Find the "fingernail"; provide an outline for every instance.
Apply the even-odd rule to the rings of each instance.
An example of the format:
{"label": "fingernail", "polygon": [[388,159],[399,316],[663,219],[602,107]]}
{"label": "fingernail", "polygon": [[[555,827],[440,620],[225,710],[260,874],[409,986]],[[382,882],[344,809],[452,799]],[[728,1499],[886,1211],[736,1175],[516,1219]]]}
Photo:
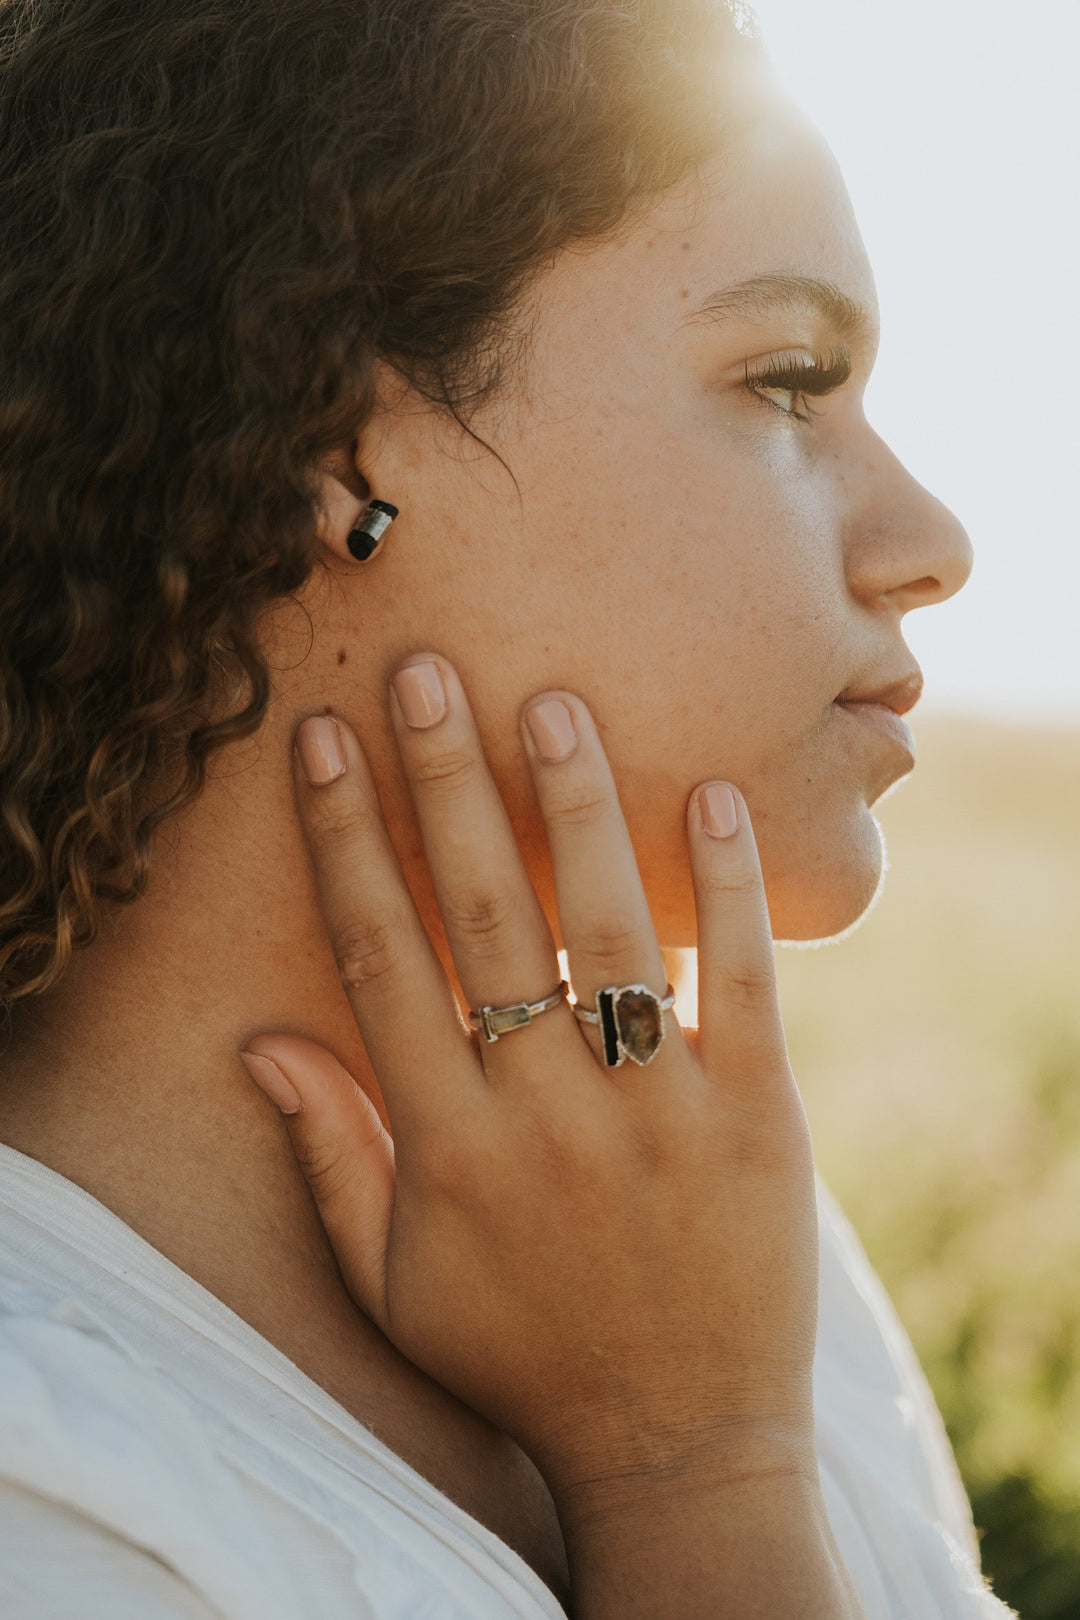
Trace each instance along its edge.
{"label": "fingernail", "polygon": [[447,707],[446,693],[438,666],[433,662],[428,661],[409,665],[398,671],[393,680],[394,689],[405,719],[409,726],[416,729],[425,729],[437,724],[445,715]]}
{"label": "fingernail", "polygon": [[346,765],[340,732],[335,719],[327,716],[315,716],[305,720],[298,729],[295,741],[302,767],[309,783],[314,786],[328,785],[345,773]]}
{"label": "fingernail", "polygon": [[242,1050],[239,1055],[255,1081],[284,1114],[290,1115],[299,1112],[302,1106],[301,1097],[276,1063],[266,1057]]}
{"label": "fingernail", "polygon": [[560,762],[570,757],[577,747],[578,737],[572,716],[566,704],[558,699],[547,699],[527,709],[526,720],[533,742],[540,757],[547,762]]}
{"label": "fingernail", "polygon": [[738,818],[736,802],[730,787],[723,783],[712,783],[699,790],[699,806],[704,830],[713,838],[725,838],[732,836],[738,830]]}

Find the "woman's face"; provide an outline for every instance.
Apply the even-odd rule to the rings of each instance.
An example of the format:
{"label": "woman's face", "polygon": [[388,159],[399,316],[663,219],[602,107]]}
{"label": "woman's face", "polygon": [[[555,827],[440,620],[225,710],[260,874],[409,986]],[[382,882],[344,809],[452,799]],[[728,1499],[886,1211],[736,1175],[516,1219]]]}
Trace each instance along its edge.
{"label": "woman's face", "polygon": [[875,895],[883,857],[872,804],[913,765],[908,749],[836,702],[841,693],[877,694],[909,707],[921,682],[900,630],[903,613],[950,597],[970,573],[970,544],[956,519],[910,477],[866,422],[861,402],[876,346],[874,284],[842,182],[823,143],[787,110],[772,107],[695,183],[668,194],[621,239],[566,250],[530,295],[531,335],[520,367],[473,425],[506,466],[410,395],[386,411],[363,438],[358,459],[374,493],[402,509],[381,554],[368,566],[315,576],[306,596],[334,681],[319,692],[357,723],[383,780],[391,823],[412,875],[420,873],[419,851],[381,710],[385,679],[402,656],[429,648],[445,654],[462,674],[542,898],[550,900],[542,832],[533,808],[518,737],[519,705],[543,689],[570,688],[588,701],[604,736],[663,944],[693,943],[693,909],[685,855],[684,808],[694,784],[717,776],[734,780],[746,795],[760,843],[775,935],[788,938],[824,937],[851,924]]}

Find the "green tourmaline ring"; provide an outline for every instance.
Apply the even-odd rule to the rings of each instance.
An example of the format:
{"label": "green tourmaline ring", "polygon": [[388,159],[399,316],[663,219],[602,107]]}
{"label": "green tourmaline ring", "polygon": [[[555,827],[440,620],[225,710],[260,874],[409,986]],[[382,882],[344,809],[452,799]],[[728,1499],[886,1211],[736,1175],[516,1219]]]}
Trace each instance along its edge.
{"label": "green tourmaline ring", "polygon": [[560,981],[559,986],[550,994],[535,1002],[512,1004],[500,1007],[486,1006],[469,1012],[468,1021],[471,1028],[480,1032],[485,1042],[492,1043],[513,1030],[527,1027],[535,1017],[558,1006],[568,995],[569,987],[566,981]]}
{"label": "green tourmaline ring", "polygon": [[673,1007],[676,997],[670,982],[663,998],[656,996],[646,985],[638,983],[620,987],[608,987],[597,991],[595,1012],[575,1003],[573,1010],[580,1021],[601,1026],[605,1066],[618,1067],[627,1059],[643,1067],[654,1058],[664,1039],[664,1013]]}

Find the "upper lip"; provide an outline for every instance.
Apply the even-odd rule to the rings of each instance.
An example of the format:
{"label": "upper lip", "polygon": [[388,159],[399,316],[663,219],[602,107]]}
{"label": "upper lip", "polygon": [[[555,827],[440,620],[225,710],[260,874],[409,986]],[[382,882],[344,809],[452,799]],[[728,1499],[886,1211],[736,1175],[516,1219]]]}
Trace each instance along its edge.
{"label": "upper lip", "polygon": [[842,692],[835,701],[839,703],[870,703],[879,704],[888,708],[898,715],[903,715],[914,707],[921,695],[925,678],[918,667],[901,676],[874,687],[852,687]]}

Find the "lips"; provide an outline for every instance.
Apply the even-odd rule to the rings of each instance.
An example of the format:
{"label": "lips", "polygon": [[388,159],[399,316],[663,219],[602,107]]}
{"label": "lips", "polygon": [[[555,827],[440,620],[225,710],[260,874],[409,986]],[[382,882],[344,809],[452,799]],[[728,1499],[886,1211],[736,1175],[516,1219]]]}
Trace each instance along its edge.
{"label": "lips", "polygon": [[915,740],[909,724],[893,709],[881,703],[855,702],[841,702],[836,705],[850,714],[856,719],[870,726],[881,735],[904,750],[915,761]]}
{"label": "lips", "polygon": [[901,717],[918,703],[924,684],[921,670],[915,668],[899,676],[872,686],[853,687],[846,690],[835,700],[835,705],[906,753],[913,764],[915,757],[915,740],[909,724]]}
{"label": "lips", "polygon": [[835,701],[841,704],[866,704],[883,706],[899,716],[911,710],[919,700],[923,690],[924,678],[920,669],[917,667],[901,675],[872,687],[868,684],[856,688],[852,687],[842,692]]}

